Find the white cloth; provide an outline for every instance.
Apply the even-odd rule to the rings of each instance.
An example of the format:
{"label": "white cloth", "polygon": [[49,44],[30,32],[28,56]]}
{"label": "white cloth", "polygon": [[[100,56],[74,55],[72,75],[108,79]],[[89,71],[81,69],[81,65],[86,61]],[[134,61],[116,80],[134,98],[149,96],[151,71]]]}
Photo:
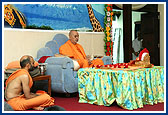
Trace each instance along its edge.
{"label": "white cloth", "polygon": [[[134,39],[132,42],[132,46],[135,52],[137,52],[141,50],[142,46],[142,40],[138,40],[138,38]],[[132,55],[133,60],[134,60],[139,56],[136,56],[133,52]]]}
{"label": "white cloth", "polygon": [[141,61],[143,61],[146,54],[149,54],[147,53],[143,53],[141,59]]}

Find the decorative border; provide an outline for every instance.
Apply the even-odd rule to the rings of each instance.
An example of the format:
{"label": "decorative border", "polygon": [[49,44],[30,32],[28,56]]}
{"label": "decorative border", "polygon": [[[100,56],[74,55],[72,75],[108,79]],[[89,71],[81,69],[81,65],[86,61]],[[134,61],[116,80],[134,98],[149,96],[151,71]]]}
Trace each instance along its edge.
{"label": "decorative border", "polygon": [[112,33],[112,28],[113,14],[113,7],[112,6],[114,5],[110,4],[105,4],[105,10],[104,8],[105,12],[104,24],[105,30],[104,29],[105,36],[104,41],[105,43],[104,48],[106,57],[107,56],[112,56],[113,54],[113,48]]}

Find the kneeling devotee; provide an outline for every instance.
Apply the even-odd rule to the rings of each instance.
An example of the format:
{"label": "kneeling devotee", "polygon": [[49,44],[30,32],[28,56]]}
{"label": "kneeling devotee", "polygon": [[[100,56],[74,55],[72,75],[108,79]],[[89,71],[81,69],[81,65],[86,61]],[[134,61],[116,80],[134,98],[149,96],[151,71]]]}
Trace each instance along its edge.
{"label": "kneeling devotee", "polygon": [[80,44],[77,43],[79,39],[79,35],[77,31],[71,30],[69,33],[69,40],[59,48],[59,50],[60,54],[65,55],[77,61],[80,67],[81,68],[92,67],[98,65],[104,65],[103,61],[101,59],[97,59],[91,60],[92,59],[88,56],[86,56],[86,55],[83,48]]}
{"label": "kneeling devotee", "polygon": [[29,109],[42,110],[45,108],[43,107],[48,107],[54,105],[54,98],[50,97],[49,95],[42,91],[41,92],[31,93],[30,90],[31,86],[32,88],[33,83],[32,78],[29,73],[29,70],[33,70],[34,60],[31,56],[25,55],[20,59],[20,63],[21,69],[18,70],[12,73],[6,81],[5,98],[7,102],[12,108],[14,110],[25,110]]}

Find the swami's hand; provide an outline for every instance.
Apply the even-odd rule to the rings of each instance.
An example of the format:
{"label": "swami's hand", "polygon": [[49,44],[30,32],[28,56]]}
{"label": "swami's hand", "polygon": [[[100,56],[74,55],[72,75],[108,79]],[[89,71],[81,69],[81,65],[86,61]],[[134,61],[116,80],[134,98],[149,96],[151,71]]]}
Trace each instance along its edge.
{"label": "swami's hand", "polygon": [[90,59],[91,61],[91,57],[92,56],[88,55],[87,54],[86,59]]}
{"label": "swami's hand", "polygon": [[86,57],[87,62],[88,60],[89,65],[93,64],[92,63],[91,57],[92,56],[88,55]]}

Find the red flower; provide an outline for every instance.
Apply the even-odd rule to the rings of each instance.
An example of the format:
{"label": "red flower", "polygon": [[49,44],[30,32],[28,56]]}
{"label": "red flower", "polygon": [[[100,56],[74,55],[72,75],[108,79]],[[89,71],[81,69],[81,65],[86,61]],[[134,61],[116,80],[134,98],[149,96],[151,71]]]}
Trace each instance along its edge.
{"label": "red flower", "polygon": [[108,42],[107,41],[106,46],[110,46],[110,42]]}
{"label": "red flower", "polygon": [[110,52],[110,47],[109,46],[106,48],[108,52],[109,50]]}
{"label": "red flower", "polygon": [[102,67],[102,65],[96,65],[97,69],[98,68]]}
{"label": "red flower", "polygon": [[104,65],[104,67],[107,67],[109,65]]}
{"label": "red flower", "polygon": [[112,10],[111,9],[108,5],[107,10],[108,11]]}
{"label": "red flower", "polygon": [[106,52],[106,56],[110,56],[110,52]]}

